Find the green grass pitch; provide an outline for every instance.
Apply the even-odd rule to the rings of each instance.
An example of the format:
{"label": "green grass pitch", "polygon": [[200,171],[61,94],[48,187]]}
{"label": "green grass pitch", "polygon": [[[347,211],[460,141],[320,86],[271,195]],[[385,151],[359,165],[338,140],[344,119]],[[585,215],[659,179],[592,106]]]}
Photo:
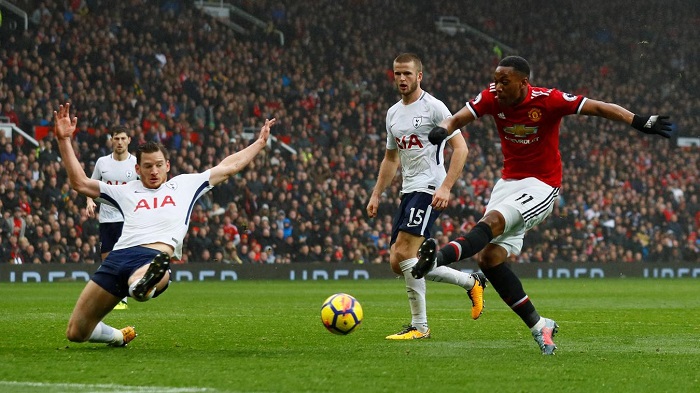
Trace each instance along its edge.
{"label": "green grass pitch", "polygon": [[[700,281],[694,279],[524,280],[524,287],[542,315],[555,319],[560,324],[556,357],[542,356],[528,329],[500,300],[491,287],[487,288],[485,312],[477,322],[470,319],[467,297],[461,289],[448,285],[428,282],[428,311],[433,337],[428,340],[389,342],[384,337],[399,330],[410,316],[402,279],[359,281],[270,281],[174,283],[162,297],[146,303],[130,302],[129,310],[112,312],[105,321],[118,328],[134,324],[139,335],[127,348],[111,348],[97,343],[72,344],[64,338],[65,325],[83,283],[23,284],[0,284],[0,392],[120,392],[177,393],[200,392],[542,392],[700,392]],[[320,305],[328,295],[338,292],[352,293],[363,306],[365,317],[359,329],[346,337],[327,333],[320,321]]]}

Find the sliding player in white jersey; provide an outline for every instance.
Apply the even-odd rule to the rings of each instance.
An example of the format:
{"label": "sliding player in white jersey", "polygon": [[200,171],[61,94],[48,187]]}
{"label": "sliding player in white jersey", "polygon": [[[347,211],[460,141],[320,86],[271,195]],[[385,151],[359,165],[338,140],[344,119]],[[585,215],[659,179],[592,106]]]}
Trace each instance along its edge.
{"label": "sliding player in white jersey", "polygon": [[124,346],[137,336],[132,326],[119,330],[105,324],[102,320],[124,296],[129,295],[140,301],[145,301],[157,296],[167,288],[170,276],[169,265],[171,256],[179,257],[183,240],[187,230],[191,210],[196,200],[213,187],[245,168],[266,145],[270,131],[276,120],[266,120],[257,140],[246,148],[227,157],[214,167],[200,174],[183,174],[167,180],[170,164],[167,151],[161,144],[150,142],[140,146],[136,154],[137,158],[136,172],[141,181],[120,185],[110,185],[87,177],[74,153],[71,138],[75,130],[77,117],[70,118],[70,104],[64,104],[54,113],[56,134],[62,159],[72,188],[85,195],[114,205],[124,216],[123,232],[113,249],[82,291],[69,320],[66,335],[69,340],[75,342],[100,342],[115,346]]}
{"label": "sliding player in white jersey", "polygon": [[[115,185],[123,184],[138,179],[135,171],[136,157],[129,153],[128,149],[131,139],[128,134],[126,127],[118,125],[111,128],[110,133],[111,137],[112,153],[97,159],[91,178]],[[101,204],[99,211],[99,223],[101,260],[104,261],[121,235],[124,220],[121,212],[116,208],[107,204]],[[87,197],[86,207],[88,216],[94,217],[97,205],[92,198]],[[127,308],[128,297],[124,297],[114,308],[118,310]]]}
{"label": "sliding player in white jersey", "polygon": [[[369,217],[376,217],[380,196],[391,183],[399,166],[402,172],[401,204],[394,218],[391,242],[390,263],[393,271],[404,277],[412,316],[411,323],[401,331],[385,338],[392,340],[421,339],[430,337],[425,300],[426,288],[425,279],[415,279],[410,273],[417,260],[417,251],[424,239],[430,237],[430,230],[441,210],[448,206],[451,188],[462,172],[468,152],[467,144],[458,129],[447,140],[453,150],[449,171],[445,171],[443,160],[444,144],[435,145],[429,141],[428,134],[439,122],[452,115],[445,104],[421,89],[420,84],[423,75],[421,59],[413,54],[402,54],[395,59],[393,65],[395,82],[402,99],[388,110],[386,119],[387,137],[385,156],[380,166],[377,182],[368,203],[367,210]],[[425,277],[429,280],[454,284],[464,288],[472,302],[472,318],[477,319],[483,310],[483,291],[486,285],[485,279],[481,273],[467,274],[453,268],[433,270]]]}

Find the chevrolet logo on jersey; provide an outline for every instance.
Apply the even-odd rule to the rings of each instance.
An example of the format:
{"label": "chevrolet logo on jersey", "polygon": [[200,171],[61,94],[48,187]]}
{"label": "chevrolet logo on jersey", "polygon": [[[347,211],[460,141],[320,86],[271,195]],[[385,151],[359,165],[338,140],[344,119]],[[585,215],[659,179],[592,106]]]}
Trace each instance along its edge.
{"label": "chevrolet logo on jersey", "polygon": [[513,126],[503,128],[504,132],[508,133],[521,138],[537,133],[538,127],[527,127],[521,124],[518,124]]}

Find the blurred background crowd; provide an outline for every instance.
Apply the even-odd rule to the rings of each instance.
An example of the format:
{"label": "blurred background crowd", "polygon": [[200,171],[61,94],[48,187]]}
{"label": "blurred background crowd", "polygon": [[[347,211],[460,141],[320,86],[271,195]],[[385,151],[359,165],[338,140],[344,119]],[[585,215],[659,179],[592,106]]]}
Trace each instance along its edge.
{"label": "blurred background crowd", "polygon": [[[193,211],[182,262],[265,263],[341,262],[350,263],[387,263],[392,216],[400,198],[400,173],[385,193],[377,219],[368,219],[365,210],[385,149],[385,111],[399,99],[393,82],[392,59],[402,52],[416,52],[424,61],[423,89],[442,99],[454,113],[488,84],[501,56],[517,53],[530,61],[533,71],[532,83],[620,104],[641,115],[668,114],[674,123],[674,138],[668,140],[644,135],[627,126],[602,119],[571,116],[563,121],[561,137],[564,179],[559,202],[550,218],[528,233],[522,255],[511,258],[516,263],[700,261],[700,204],[698,197],[700,147],[678,143],[683,138],[700,138],[699,64],[700,4],[696,1],[521,1],[504,8],[499,2],[327,0],[230,1],[266,23],[266,27],[245,26],[251,33],[240,34],[199,10],[194,1],[12,0],[29,15],[29,29],[11,28],[6,12],[0,29],[0,114],[39,141],[38,147],[18,134],[0,137],[0,256],[2,263],[99,263],[98,220],[86,216],[85,198],[68,188],[51,128],[53,112],[60,103],[70,102],[79,120],[74,146],[89,176],[98,157],[111,153],[108,128],[119,123],[131,130],[132,150],[146,140],[160,141],[171,150],[171,175],[205,170],[248,144],[266,118],[277,118],[274,142],[244,171],[199,200]],[[480,219],[502,165],[498,136],[491,119],[483,119],[462,130],[471,151],[462,176],[453,189],[453,198],[431,232],[442,243],[468,230]],[[503,44],[472,34],[439,31],[434,22],[441,16],[454,16]]]}

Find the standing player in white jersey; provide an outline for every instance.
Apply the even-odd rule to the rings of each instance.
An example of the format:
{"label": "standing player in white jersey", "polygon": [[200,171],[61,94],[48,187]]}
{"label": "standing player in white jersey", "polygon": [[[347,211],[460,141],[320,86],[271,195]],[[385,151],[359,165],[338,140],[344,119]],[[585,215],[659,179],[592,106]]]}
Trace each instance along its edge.
{"label": "standing player in white jersey", "polygon": [[137,336],[131,325],[119,330],[105,324],[102,320],[124,296],[130,295],[139,301],[146,301],[161,294],[168,286],[170,277],[169,266],[171,257],[180,258],[182,243],[188,228],[190,214],[196,200],[213,187],[223,182],[246,167],[265,146],[275,119],[265,121],[258,138],[248,147],[225,158],[217,165],[201,173],[178,175],[168,181],[167,177],[170,167],[167,150],[161,144],[150,142],[140,146],[136,153],[137,163],[135,169],[141,180],[121,185],[112,185],[87,177],[73,150],[71,138],[76,128],[77,117],[70,118],[70,104],[64,104],[54,113],[56,134],[62,159],[71,187],[82,194],[113,205],[125,216],[122,235],[112,250],[86,285],[77,301],[68,323],[66,335],[69,340],[75,342],[100,342],[115,346],[124,346]]}
{"label": "standing player in white jersey", "polygon": [[[417,261],[417,251],[424,239],[430,236],[430,230],[441,210],[447,207],[451,189],[463,170],[468,151],[467,145],[460,131],[456,130],[446,138],[453,150],[449,169],[446,173],[443,160],[444,142],[437,145],[431,144],[427,136],[432,128],[452,115],[444,103],[422,90],[420,86],[423,74],[421,59],[414,54],[406,53],[398,56],[393,63],[395,82],[402,99],[388,110],[386,119],[387,137],[385,156],[380,166],[377,182],[371,195],[367,207],[368,217],[376,217],[380,196],[391,183],[400,165],[402,173],[401,203],[393,221],[390,256],[391,269],[404,277],[412,316],[411,323],[401,331],[385,338],[392,340],[421,339],[430,337],[425,301],[426,287],[424,279],[416,279],[409,273]],[[472,302],[472,318],[477,319],[481,314],[483,307],[483,291],[486,285],[485,277],[480,273],[469,274],[447,267],[434,270],[425,276],[433,281],[455,284],[464,288]]]}
{"label": "standing player in white jersey", "polygon": [[540,316],[524,290],[520,280],[505,262],[508,256],[520,254],[525,232],[542,221],[552,212],[562,180],[562,165],[559,147],[559,127],[563,116],[576,114],[601,117],[628,124],[646,134],[657,134],[669,139],[670,124],[665,116],[639,116],[620,106],[562,92],[556,89],[530,86],[530,65],[520,56],[507,56],[500,61],[494,73],[494,82],[473,99],[453,117],[443,121],[431,133],[431,139],[438,143],[453,130],[460,128],[485,115],[493,117],[499,133],[504,160],[502,176],[495,185],[484,216],[469,233],[452,241],[438,251],[435,239],[426,239],[419,249],[419,260],[412,273],[416,277],[421,277],[434,269],[478,254],[479,266],[504,302],[517,314],[528,327],[544,355],[553,355],[556,348],[553,339],[559,327],[554,320]]}
{"label": "standing player in white jersey", "polygon": [[[136,157],[129,153],[128,149],[131,139],[128,134],[126,127],[119,125],[114,127],[110,130],[112,150],[111,154],[98,158],[93,171],[91,178],[115,185],[123,184],[138,179],[135,171]],[[100,251],[103,262],[121,235],[124,220],[121,212],[116,208],[108,204],[101,204],[99,212]],[[96,205],[93,199],[88,196],[86,206],[88,217],[94,217]],[[128,297],[124,297],[114,308],[118,310],[127,308]]]}

